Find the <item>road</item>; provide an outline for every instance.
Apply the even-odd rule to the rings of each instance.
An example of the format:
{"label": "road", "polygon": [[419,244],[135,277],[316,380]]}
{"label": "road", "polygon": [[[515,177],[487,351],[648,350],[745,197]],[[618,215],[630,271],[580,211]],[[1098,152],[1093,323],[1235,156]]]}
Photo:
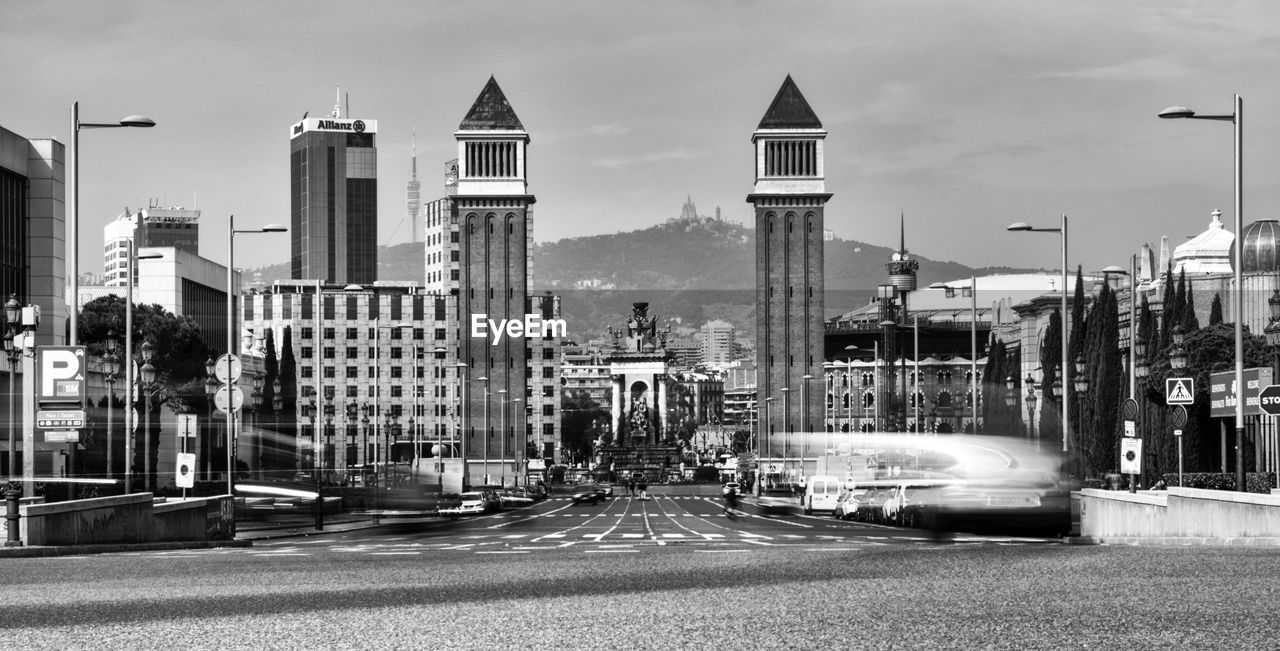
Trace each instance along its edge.
{"label": "road", "polygon": [[918,532],[794,515],[723,517],[719,502],[692,495],[580,505],[552,499],[528,509],[441,522],[400,523],[359,531],[259,541],[253,547],[7,560],[0,575],[0,634],[16,648],[519,648],[705,648],[724,645],[779,648],[1062,648],[1272,646],[1280,570],[1275,550],[1247,548],[1080,546],[1045,539],[965,536],[940,545]]}

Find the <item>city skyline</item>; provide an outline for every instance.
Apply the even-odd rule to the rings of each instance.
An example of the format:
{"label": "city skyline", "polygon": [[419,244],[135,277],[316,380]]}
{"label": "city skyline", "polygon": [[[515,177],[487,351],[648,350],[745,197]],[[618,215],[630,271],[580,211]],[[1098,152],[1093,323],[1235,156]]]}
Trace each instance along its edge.
{"label": "city skyline", "polygon": [[[124,205],[138,211],[152,202],[201,210],[206,233],[200,252],[212,260],[227,260],[221,226],[229,213],[246,227],[287,220],[289,209],[288,129],[304,115],[328,115],[339,86],[352,115],[379,119],[379,246],[410,241],[413,227],[402,220],[415,130],[424,203],[444,195],[444,163],[457,155],[453,136],[478,87],[494,75],[533,139],[530,192],[539,196],[537,241],[630,230],[677,216],[681,199],[691,194],[703,213],[750,224],[750,135],[781,81],[790,73],[827,128],[828,227],[839,237],[889,247],[897,242],[897,216],[906,213],[906,242],[914,254],[966,264],[1056,268],[1057,245],[1002,232],[1014,220],[1052,227],[1062,212],[1072,217],[1072,267],[1127,266],[1128,254],[1166,234],[1173,245],[1203,231],[1214,208],[1232,223],[1232,141],[1228,126],[1156,119],[1165,106],[1185,104],[1204,114],[1231,113],[1233,92],[1244,97],[1244,222],[1280,217],[1280,155],[1272,145],[1280,135],[1280,91],[1267,84],[1280,57],[1280,41],[1269,33],[1280,10],[1265,3],[1077,3],[1067,6],[995,1],[958,9],[951,3],[751,5],[728,3],[643,5],[549,3],[532,6],[386,3],[357,12],[339,4],[177,6],[127,2],[109,7],[12,4],[0,49],[15,64],[0,73],[7,94],[3,122],[20,135],[69,143],[70,105],[78,100],[85,121],[111,121],[136,112],[157,120],[156,129],[85,133],[81,143],[81,271],[94,270],[102,248],[101,229]],[[288,260],[278,244],[248,238],[237,247],[236,261],[248,269]]]}

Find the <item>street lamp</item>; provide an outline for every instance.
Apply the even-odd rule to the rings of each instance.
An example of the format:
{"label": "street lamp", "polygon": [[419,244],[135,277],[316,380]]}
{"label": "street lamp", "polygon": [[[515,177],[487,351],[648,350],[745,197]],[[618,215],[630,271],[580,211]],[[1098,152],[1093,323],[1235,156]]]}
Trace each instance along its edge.
{"label": "street lamp", "polygon": [[[233,443],[236,439],[235,434],[235,414],[231,376],[232,359],[234,356],[236,335],[235,328],[234,248],[234,236],[239,233],[251,234],[256,233],[274,233],[285,232],[289,230],[283,225],[272,223],[256,229],[237,230],[234,226],[234,214],[229,214],[227,222],[227,249],[228,261],[227,266],[226,349],[228,386],[227,437],[227,495],[233,495]],[[314,309],[319,310],[321,306],[317,305]],[[317,521],[321,518],[317,514]]]}
{"label": "street lamp", "polygon": [[[1191,109],[1181,106],[1171,106],[1161,111],[1157,116],[1167,119],[1181,118],[1233,122],[1235,207],[1234,224],[1235,228],[1233,278],[1236,295],[1232,308],[1234,325],[1235,385],[1243,393],[1243,301],[1242,274],[1243,252],[1242,119],[1243,99],[1237,93],[1234,97],[1234,113],[1229,115],[1198,115]],[[1236,485],[1238,491],[1246,491],[1244,468],[1244,399],[1237,399],[1235,407],[1236,458]]]}
{"label": "street lamp", "polygon": [[505,489],[505,472],[506,468],[505,445],[507,437],[506,426],[506,421],[507,389],[498,389],[500,412],[500,474],[500,486]]}
{"label": "street lamp", "polygon": [[[461,362],[454,363],[455,373],[454,400],[453,416],[454,428],[451,448],[454,441],[459,445],[459,455],[462,461],[462,489],[465,490],[468,486],[466,437],[461,434],[461,421],[460,402],[463,370],[468,368],[468,364]],[[443,461],[441,461],[441,486],[443,491],[443,476],[444,468]],[[443,428],[441,434],[441,449],[443,453]]]}
{"label": "street lamp", "polygon": [[1185,340],[1185,332],[1180,324],[1173,327],[1172,332],[1172,339],[1173,345],[1169,352],[1171,367],[1175,370],[1181,370],[1185,368],[1187,363],[1187,354],[1183,344]]}
{"label": "street lamp", "polygon": [[109,480],[113,475],[113,427],[114,395],[113,386],[118,377],[120,362],[116,354],[118,343],[115,329],[109,329],[107,335],[105,343],[105,354],[103,358],[103,364],[104,380],[107,386],[107,439],[106,475]]}
{"label": "street lamp", "polygon": [[489,405],[489,378],[486,376],[482,376],[477,379],[484,384],[483,419],[484,426],[483,449],[484,462],[483,469],[483,482],[486,487],[489,483],[489,450],[490,428]]}
{"label": "street lamp", "polygon": [[802,437],[801,443],[800,460],[801,469],[803,473],[804,460],[807,450],[807,441],[813,430],[809,421],[808,398],[807,399],[809,381],[813,379],[812,374],[807,374],[802,377],[801,409]]}
{"label": "street lamp", "polygon": [[1007,375],[1005,382],[1006,391],[1005,400],[1006,407],[1016,407],[1017,405],[1016,381],[1013,375]]}
{"label": "street lamp", "polygon": [[1269,324],[1265,327],[1264,332],[1267,342],[1273,351],[1273,377],[1280,378],[1280,288],[1276,288],[1268,301],[1271,318]]}
{"label": "street lamp", "polygon": [[15,388],[16,377],[15,373],[17,364],[21,358],[22,351],[15,343],[15,339],[20,331],[21,326],[20,321],[21,304],[16,300],[16,294],[11,294],[4,306],[5,325],[4,348],[9,367],[8,402],[8,477],[16,477],[16,445],[13,397],[17,392]]}
{"label": "street lamp", "polygon": [[[144,445],[144,492],[151,492],[151,462],[150,458],[151,440],[150,432],[151,414],[151,401],[155,392],[155,384],[157,372],[151,362],[154,352],[151,342],[147,339],[141,347],[141,354],[143,365],[140,370],[144,400],[144,429],[143,433]],[[132,454],[128,454],[127,467],[132,460]]]}
{"label": "street lamp", "polygon": [[79,222],[78,218],[79,204],[79,133],[81,129],[92,129],[130,127],[146,128],[155,127],[155,121],[143,115],[129,115],[114,123],[96,123],[80,122],[77,102],[72,105],[71,126],[73,134],[71,148],[73,178],[72,183],[72,205],[68,230],[71,236],[68,274],[71,282],[70,294],[71,308],[68,345],[75,346],[78,342],[78,320],[79,302],[78,291],[79,287],[78,268]]}
{"label": "street lamp", "polygon": [[1035,384],[1033,376],[1029,373],[1024,382],[1026,386],[1026,395],[1025,400],[1027,404],[1029,431],[1029,439],[1033,441],[1036,440],[1035,433],[1035,409],[1038,401],[1035,391]]}
{"label": "street lamp", "polygon": [[[1061,341],[1061,374],[1065,374],[1070,363],[1067,327],[1067,269],[1068,247],[1068,219],[1065,213],[1061,215],[1060,228],[1035,228],[1024,222],[1017,222],[1008,226],[1007,230],[1011,231],[1034,232],[1054,232],[1061,234],[1061,295],[1060,318],[1063,325]],[[1069,413],[1066,396],[1060,394],[1061,402],[1062,437],[1062,453],[1068,452],[1068,442],[1070,431]]]}
{"label": "street lamp", "polygon": [[789,449],[791,429],[791,423],[789,411],[789,399],[790,387],[781,387],[783,405],[784,435],[783,458],[783,470],[784,474],[789,473]]}
{"label": "street lamp", "polygon": [[1073,387],[1077,393],[1083,394],[1087,392],[1089,388],[1089,380],[1086,374],[1086,363],[1082,354],[1078,354],[1074,362],[1075,377],[1073,381]]}
{"label": "street lamp", "polygon": [[[216,360],[210,355],[205,364],[206,378],[204,384],[204,390],[207,398],[209,418],[205,428],[211,435],[214,430],[213,420],[214,400],[219,384],[215,377],[216,369]],[[202,452],[208,452],[202,455],[205,461],[208,472],[205,479],[212,479],[212,462],[210,458],[213,448],[211,436],[207,436],[202,447]]]}

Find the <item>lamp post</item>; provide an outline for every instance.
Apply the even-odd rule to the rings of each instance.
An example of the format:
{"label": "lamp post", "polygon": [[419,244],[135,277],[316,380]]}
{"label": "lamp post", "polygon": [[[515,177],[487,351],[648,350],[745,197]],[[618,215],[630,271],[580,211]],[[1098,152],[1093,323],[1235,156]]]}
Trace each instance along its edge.
{"label": "lamp post", "polygon": [[1036,441],[1035,428],[1035,409],[1037,402],[1037,397],[1035,391],[1035,384],[1033,376],[1029,373],[1024,381],[1026,386],[1026,395],[1025,400],[1027,405],[1029,429],[1029,440]]}
{"label": "lamp post", "polygon": [[[513,463],[514,467],[513,476],[513,487],[518,489],[521,472],[521,460],[527,451],[527,436],[524,430],[525,429],[523,419],[517,419],[513,418],[513,429],[520,433],[518,437],[513,434]],[[525,415],[523,399],[517,398],[511,401],[511,404],[518,406],[519,414]]]}
{"label": "lamp post", "polygon": [[[1242,99],[1237,93],[1234,97],[1234,112],[1229,115],[1198,115],[1191,109],[1181,106],[1171,106],[1158,113],[1159,118],[1174,119],[1184,118],[1232,122],[1234,146],[1234,181],[1235,205],[1234,226],[1235,230],[1234,247],[1233,279],[1236,295],[1232,308],[1234,325],[1235,385],[1243,393],[1243,295],[1242,278],[1243,244],[1242,129]],[[1246,491],[1243,453],[1244,431],[1244,399],[1236,400],[1235,415],[1236,453],[1236,483],[1238,491]]]}
{"label": "lamp post", "polygon": [[[1075,376],[1072,383],[1077,399],[1084,397],[1088,393],[1090,383],[1086,373],[1086,363],[1082,354],[1078,354],[1074,362]],[[1131,493],[1135,488],[1133,478],[1131,478]],[[1083,457],[1080,462],[1083,463]]]}
{"label": "lamp post", "polygon": [[[1008,226],[1007,230],[1011,231],[1032,232],[1050,232],[1059,233],[1061,237],[1061,294],[1060,317],[1063,324],[1061,342],[1061,371],[1060,375],[1065,374],[1069,364],[1069,339],[1067,331],[1067,285],[1068,231],[1068,220],[1065,213],[1061,214],[1060,228],[1035,228],[1024,222],[1017,222]],[[1061,404],[1062,436],[1062,453],[1067,453],[1070,430],[1069,413],[1066,396],[1060,394]]]}
{"label": "lamp post", "polygon": [[105,343],[105,354],[103,358],[104,381],[107,386],[107,417],[106,421],[107,437],[106,476],[109,480],[113,475],[113,427],[114,395],[113,386],[118,377],[120,362],[116,353],[118,342],[115,329],[109,329]]}
{"label": "lamp post", "polygon": [[[151,444],[150,440],[151,402],[154,392],[154,385],[156,378],[156,369],[151,363],[154,353],[152,343],[148,340],[143,343],[141,350],[143,365],[140,370],[144,397],[144,429],[143,433],[144,455],[144,492],[151,492],[151,465],[150,454]],[[131,455],[127,463],[132,461]]]}
{"label": "lamp post", "polygon": [[95,123],[81,122],[79,118],[78,101],[75,101],[71,111],[71,128],[73,134],[70,153],[72,161],[73,178],[72,183],[72,205],[70,213],[70,223],[66,226],[71,238],[69,245],[68,275],[71,283],[70,292],[71,308],[68,345],[75,346],[78,342],[78,330],[77,317],[79,309],[78,249],[79,241],[78,233],[79,227],[78,213],[79,209],[79,132],[83,129],[95,129],[128,127],[149,128],[155,126],[155,122],[146,116],[138,115],[129,115],[114,123]]}
{"label": "lamp post", "polygon": [[132,445],[137,424],[134,418],[136,397],[133,392],[136,383],[133,338],[133,289],[139,260],[161,258],[159,253],[139,254],[134,237],[127,239],[127,251],[128,263],[126,271],[125,310],[125,337],[124,356],[128,361],[125,370],[125,394],[124,425],[126,445],[125,473],[126,477],[125,494],[132,492],[132,469],[133,459]]}
{"label": "lamp post", "polygon": [[[268,224],[260,228],[239,230],[234,228],[234,214],[229,214],[227,222],[227,249],[228,261],[227,265],[226,344],[227,376],[229,381],[231,376],[232,358],[234,357],[236,336],[235,323],[234,249],[234,236],[239,233],[271,233],[286,232],[288,228],[279,224]],[[233,495],[233,470],[234,466],[233,449],[236,438],[235,425],[236,420],[232,388],[229,382],[228,386],[227,435],[226,449],[227,463],[227,495]],[[319,310],[321,306],[317,305],[314,309]]]}
{"label": "lamp post", "polygon": [[800,467],[803,474],[804,461],[807,451],[807,442],[813,430],[809,421],[808,400],[808,386],[813,377],[810,373],[802,376],[801,397],[801,422],[802,426],[801,431]]}
{"label": "lamp post", "polygon": [[4,348],[9,368],[8,401],[8,477],[16,477],[16,445],[13,396],[17,393],[15,385],[16,381],[16,366],[21,359],[22,351],[14,342],[20,331],[21,326],[20,319],[21,305],[16,298],[16,294],[11,294],[4,306],[5,323]]}
{"label": "lamp post", "polygon": [[783,456],[782,465],[784,474],[789,474],[789,451],[791,428],[791,421],[789,411],[789,399],[790,387],[782,387],[783,417],[784,435]]}
{"label": "lamp post", "polygon": [[505,445],[507,437],[506,428],[506,421],[507,389],[498,389],[500,412],[500,439],[499,443],[500,449],[500,486],[505,489],[506,452]]}
{"label": "lamp post", "polygon": [[484,464],[483,467],[483,482],[486,487],[489,483],[489,450],[490,428],[489,405],[489,378],[486,376],[482,376],[477,379],[484,384],[483,417],[484,428],[483,447]]}
{"label": "lamp post", "polygon": [[[459,455],[462,461],[462,491],[468,487],[466,438],[461,433],[461,418],[460,405],[463,370],[469,367],[465,362],[457,362],[454,364],[455,372],[454,399],[453,404],[453,420],[454,426],[453,439],[459,446]],[[441,487],[443,491],[443,461],[441,467]],[[443,454],[443,439],[441,439],[442,449]],[[443,436],[443,429],[440,435]]]}
{"label": "lamp post", "polygon": [[[216,361],[210,355],[205,364],[206,379],[204,383],[204,389],[208,403],[209,418],[206,424],[206,431],[212,433],[214,429],[213,419],[214,403],[214,397],[218,388],[219,384],[215,377],[216,369]],[[206,465],[206,479],[212,479],[212,465],[211,454],[213,449],[212,436],[207,436],[201,448]]]}

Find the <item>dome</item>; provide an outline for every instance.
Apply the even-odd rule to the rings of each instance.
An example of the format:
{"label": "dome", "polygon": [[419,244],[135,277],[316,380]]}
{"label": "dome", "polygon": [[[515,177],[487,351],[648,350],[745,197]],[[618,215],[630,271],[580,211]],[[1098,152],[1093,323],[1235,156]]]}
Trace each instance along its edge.
{"label": "dome", "polygon": [[1270,219],[1257,221],[1245,227],[1242,244],[1243,263],[1242,273],[1268,272],[1280,269],[1280,255],[1277,250],[1280,239],[1280,221]]}

